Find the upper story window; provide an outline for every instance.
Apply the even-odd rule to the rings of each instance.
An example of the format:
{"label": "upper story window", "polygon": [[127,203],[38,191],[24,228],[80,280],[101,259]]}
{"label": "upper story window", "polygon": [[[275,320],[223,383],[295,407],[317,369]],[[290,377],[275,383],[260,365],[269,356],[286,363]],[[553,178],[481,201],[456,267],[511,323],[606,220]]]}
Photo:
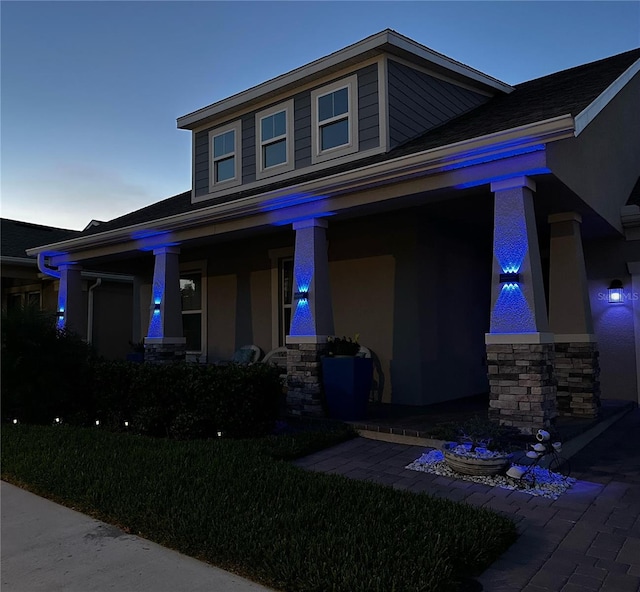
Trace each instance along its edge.
{"label": "upper story window", "polygon": [[223,187],[232,187],[241,183],[241,122],[237,121],[224,127],[213,130],[209,133],[211,159],[210,190],[216,190]]}
{"label": "upper story window", "polygon": [[260,179],[294,169],[293,134],[293,99],[284,103],[260,112],[256,114],[257,153],[257,163],[256,178]]}
{"label": "upper story window", "polygon": [[314,163],[353,153],[358,150],[357,102],[357,77],[355,75],[316,90],[311,93],[312,111],[312,133],[314,149],[312,158]]}

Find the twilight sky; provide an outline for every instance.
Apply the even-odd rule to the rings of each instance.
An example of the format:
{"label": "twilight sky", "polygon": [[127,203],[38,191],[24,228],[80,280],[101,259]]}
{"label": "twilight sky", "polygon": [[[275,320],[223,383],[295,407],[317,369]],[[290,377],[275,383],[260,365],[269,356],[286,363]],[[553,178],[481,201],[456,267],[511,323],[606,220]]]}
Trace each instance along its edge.
{"label": "twilight sky", "polygon": [[378,1],[201,2],[179,1],[34,2],[1,1],[1,217],[81,230],[91,219],[107,220],[191,188],[191,132],[176,129],[176,118],[307,63],[388,27],[437,51],[510,84],[514,84],[640,46],[640,2],[524,2],[510,1],[438,2]]}

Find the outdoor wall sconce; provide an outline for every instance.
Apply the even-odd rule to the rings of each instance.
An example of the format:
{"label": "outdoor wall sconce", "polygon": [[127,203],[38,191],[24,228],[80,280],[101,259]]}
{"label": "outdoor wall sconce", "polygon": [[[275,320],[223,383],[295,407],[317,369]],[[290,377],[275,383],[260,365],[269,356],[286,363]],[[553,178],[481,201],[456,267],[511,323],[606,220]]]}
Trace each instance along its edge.
{"label": "outdoor wall sconce", "polygon": [[617,280],[612,280],[608,290],[608,303],[614,304],[623,303],[624,299],[623,294],[623,286],[621,281],[616,279]]}
{"label": "outdoor wall sconce", "polygon": [[154,305],[154,313],[159,313],[161,309],[161,303],[159,302],[155,302]]}
{"label": "outdoor wall sconce", "polygon": [[500,283],[520,283],[520,274],[517,272],[507,272],[505,273],[501,273],[499,279]]}
{"label": "outdoor wall sconce", "polygon": [[65,314],[64,310],[60,310],[56,312],[58,319],[63,319],[65,315]]}
{"label": "outdoor wall sconce", "polygon": [[294,297],[297,300],[308,300],[309,292],[307,291],[301,291],[299,292],[295,292]]}

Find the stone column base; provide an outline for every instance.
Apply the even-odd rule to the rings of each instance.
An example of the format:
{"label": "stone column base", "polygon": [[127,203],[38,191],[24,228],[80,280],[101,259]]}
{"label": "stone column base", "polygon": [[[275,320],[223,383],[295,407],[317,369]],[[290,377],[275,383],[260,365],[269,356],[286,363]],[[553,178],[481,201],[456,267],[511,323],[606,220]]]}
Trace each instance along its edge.
{"label": "stone column base", "polygon": [[322,403],[322,392],[321,359],[327,352],[327,343],[288,343],[287,348],[287,410],[291,415],[321,417],[325,415]]}
{"label": "stone column base", "polygon": [[553,343],[541,343],[537,344],[486,344],[489,384],[490,382],[490,400],[489,419],[497,420],[503,425],[516,426],[523,434],[532,434],[542,428],[549,428],[553,425],[556,415],[556,388],[553,376],[553,365],[555,348]]}
{"label": "stone column base", "polygon": [[185,360],[186,352],[186,343],[145,343],[144,358],[145,362],[165,364],[183,361]]}
{"label": "stone column base", "polygon": [[596,342],[563,342],[555,344],[556,358],[554,363],[555,375],[557,382],[557,403],[559,415],[589,418],[596,418],[600,410],[599,355]]}

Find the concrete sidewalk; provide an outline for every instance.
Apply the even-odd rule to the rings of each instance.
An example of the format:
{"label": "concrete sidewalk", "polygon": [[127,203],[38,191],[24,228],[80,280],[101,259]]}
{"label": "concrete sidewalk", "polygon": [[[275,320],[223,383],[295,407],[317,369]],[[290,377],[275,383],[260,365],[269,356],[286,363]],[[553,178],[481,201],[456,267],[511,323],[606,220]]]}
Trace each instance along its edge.
{"label": "concrete sidewalk", "polygon": [[128,535],[119,529],[30,493],[2,481],[0,486],[2,518],[1,531],[1,572],[2,592],[260,592],[269,592],[269,589],[136,536]]}

